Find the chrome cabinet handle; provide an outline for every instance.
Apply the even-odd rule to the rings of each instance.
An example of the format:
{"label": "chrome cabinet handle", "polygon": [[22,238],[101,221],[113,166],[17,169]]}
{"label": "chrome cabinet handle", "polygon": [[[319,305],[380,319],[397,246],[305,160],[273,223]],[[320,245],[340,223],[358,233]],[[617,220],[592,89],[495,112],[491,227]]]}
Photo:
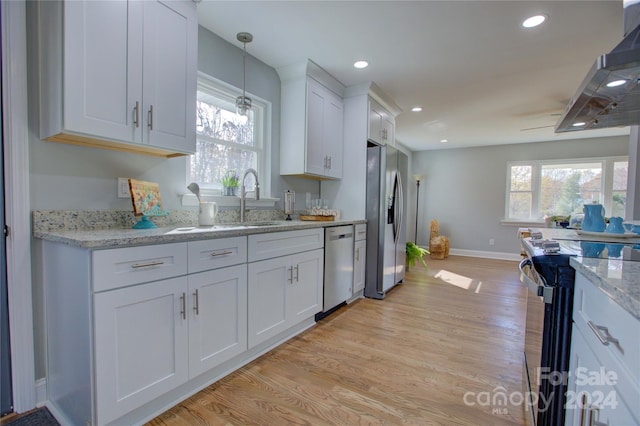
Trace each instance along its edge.
{"label": "chrome cabinet handle", "polygon": [[199,296],[198,289],[195,289],[195,292],[193,293],[194,297],[194,306],[193,308],[195,312],[196,316],[199,315]]}
{"label": "chrome cabinet handle", "polygon": [[359,246],[356,250],[356,261],[359,261],[360,259],[360,254],[359,256],[360,250]]}
{"label": "chrome cabinet handle", "polygon": [[599,407],[595,406],[592,407],[594,408],[590,408],[590,415],[589,426],[608,426],[608,424],[603,422],[599,422]]}
{"label": "chrome cabinet handle", "polygon": [[151,105],[149,110],[148,113],[148,126],[150,130],[153,130],[153,105]]}
{"label": "chrome cabinet handle", "polygon": [[142,268],[157,266],[165,264],[164,263],[164,261],[151,261],[153,262],[145,263],[140,263],[131,265],[131,268],[135,269]]}
{"label": "chrome cabinet handle", "polygon": [[296,272],[296,276],[295,278],[296,282],[299,282],[299,265],[296,265],[295,268]]}
{"label": "chrome cabinet handle", "polygon": [[289,273],[289,277],[288,280],[291,284],[293,281],[293,267],[287,269]]}
{"label": "chrome cabinet handle", "polygon": [[585,426],[584,422],[586,418],[585,413],[586,409],[587,411],[586,395],[587,394],[583,393],[581,399],[580,421],[579,425],[581,426]]}
{"label": "chrome cabinet handle", "polygon": [[133,110],[134,115],[133,119],[133,123],[134,123],[136,128],[140,127],[139,126],[139,103],[140,102],[136,101],[135,106]]}
{"label": "chrome cabinet handle", "polygon": [[619,346],[619,340],[611,336],[607,327],[601,326],[598,325],[589,320],[588,325],[594,333],[598,339],[603,345],[608,346],[611,342]]}
{"label": "chrome cabinet handle", "polygon": [[180,298],[181,302],[181,309],[180,313],[184,321],[185,319],[186,321],[186,296],[184,292],[183,292]]}
{"label": "chrome cabinet handle", "polygon": [[331,169],[332,167],[332,158],[330,155],[328,158],[328,169]]}
{"label": "chrome cabinet handle", "polygon": [[233,251],[226,251],[222,252],[213,252],[212,251],[211,256],[215,257],[216,256],[221,256],[226,255],[233,254]]}

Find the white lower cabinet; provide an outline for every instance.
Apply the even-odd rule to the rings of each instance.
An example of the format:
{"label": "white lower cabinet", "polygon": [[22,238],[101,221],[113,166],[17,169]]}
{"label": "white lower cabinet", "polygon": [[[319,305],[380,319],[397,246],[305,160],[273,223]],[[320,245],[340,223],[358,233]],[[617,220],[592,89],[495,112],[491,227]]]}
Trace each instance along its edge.
{"label": "white lower cabinet", "polygon": [[241,353],[247,350],[247,281],[246,264],[244,264],[96,294],[94,298],[95,324],[97,416],[99,424],[106,424]]}
{"label": "white lower cabinet", "polygon": [[244,264],[231,267],[189,275],[188,279],[189,297],[192,301],[189,316],[189,369],[190,377],[194,377],[247,350],[247,266]]}
{"label": "white lower cabinet", "polygon": [[640,321],[632,316],[581,273],[577,272],[575,281],[573,315],[574,324],[572,332],[569,385],[567,394],[566,425],[640,425]]}
{"label": "white lower cabinet", "polygon": [[126,413],[146,403],[185,382],[188,378],[188,327],[186,319],[186,307],[187,277],[179,277],[97,294],[94,298],[95,332],[96,413],[99,424],[106,424]]}
{"label": "white lower cabinet", "polygon": [[290,256],[286,256],[250,263],[248,267],[248,303],[249,307],[248,318],[248,344],[250,348],[265,341],[305,319],[313,316],[322,309],[323,287],[323,264],[324,254],[322,248]]}
{"label": "white lower cabinet", "polygon": [[363,290],[365,286],[366,264],[366,240],[359,240],[354,242],[354,273],[353,294],[354,296],[359,292]]}
{"label": "white lower cabinet", "polygon": [[324,228],[311,229],[252,235],[248,238],[248,267],[248,346],[251,348],[310,318],[323,309]]}
{"label": "white lower cabinet", "polygon": [[152,413],[168,408],[178,400],[228,374],[268,350],[314,324],[314,315],[322,309],[324,252],[324,228],[310,229],[176,243],[94,250],[45,241],[42,246],[43,287],[45,291],[45,321],[47,333],[47,397],[49,405],[60,415],[62,424],[113,425],[141,423]]}

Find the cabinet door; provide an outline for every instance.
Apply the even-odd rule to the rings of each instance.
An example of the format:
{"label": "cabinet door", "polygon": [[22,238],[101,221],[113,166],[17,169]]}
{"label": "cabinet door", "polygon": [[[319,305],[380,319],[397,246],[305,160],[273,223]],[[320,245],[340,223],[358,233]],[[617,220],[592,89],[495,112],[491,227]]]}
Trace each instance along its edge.
{"label": "cabinet door", "polygon": [[343,124],[344,120],[343,115],[343,101],[337,96],[329,93],[326,100],[325,107],[326,124],[325,126],[324,143],[328,159],[326,175],[333,178],[342,178],[343,156]]}
{"label": "cabinet door", "polygon": [[194,377],[245,351],[247,347],[247,269],[246,265],[239,265],[190,275],[188,279],[189,287],[189,318],[189,377]]}
{"label": "cabinet door", "polygon": [[381,127],[381,136],[385,144],[389,144],[395,147],[395,122],[391,114],[385,111],[382,116]]}
{"label": "cabinet door", "polygon": [[381,144],[385,144],[381,137],[382,116],[376,102],[370,99],[369,104],[369,118],[368,139],[372,140]]}
{"label": "cabinet door", "polygon": [[[640,418],[634,416],[633,412],[636,408],[639,395],[638,390],[630,381],[618,362],[612,358],[603,360],[599,359],[584,336],[581,328],[575,327],[572,333],[570,369],[571,374],[569,388],[567,395],[566,424],[578,426],[589,424],[624,425],[638,424]],[[630,406],[627,401],[632,401]]]}
{"label": "cabinet door", "polygon": [[82,1],[66,1],[64,5],[64,41],[63,90],[64,128],[74,132],[103,138],[137,142],[141,142],[142,132],[134,123],[136,101],[141,108],[142,94],[142,2]]}
{"label": "cabinet door", "polygon": [[181,152],[195,152],[197,53],[197,13],[196,4],[191,1],[155,1],[144,1],[144,49],[143,104],[142,115],[146,142],[154,146]]}
{"label": "cabinet door", "polygon": [[290,326],[298,323],[314,315],[322,310],[323,304],[323,280],[324,252],[322,248],[317,250],[311,251],[298,254],[291,257],[292,275],[292,279],[287,281],[287,318]]}
{"label": "cabinet door", "polygon": [[94,296],[95,360],[97,424],[105,424],[142,405],[185,382],[188,378],[186,301],[187,277],[179,277],[97,294]]}
{"label": "cabinet door", "polygon": [[288,256],[248,264],[248,343],[249,349],[287,329],[286,304],[287,300],[286,287],[292,281],[292,270]]}
{"label": "cabinet door", "polygon": [[328,158],[323,141],[326,118],[325,115],[326,89],[313,79],[308,79],[307,84],[307,92],[306,143],[306,172],[324,176],[328,162]]}
{"label": "cabinet door", "polygon": [[365,283],[366,261],[366,240],[356,240],[354,246],[354,274],[353,293],[354,295],[361,290],[364,289]]}

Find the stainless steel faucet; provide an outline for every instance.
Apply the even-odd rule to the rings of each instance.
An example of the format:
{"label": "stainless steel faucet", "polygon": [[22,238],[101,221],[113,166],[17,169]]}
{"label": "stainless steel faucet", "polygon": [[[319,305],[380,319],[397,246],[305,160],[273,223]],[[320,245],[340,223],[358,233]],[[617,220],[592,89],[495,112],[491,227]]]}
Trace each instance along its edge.
{"label": "stainless steel faucet", "polygon": [[257,173],[255,169],[249,168],[244,172],[241,183],[240,211],[240,222],[245,222],[246,197],[245,180],[248,174],[253,174],[255,178],[255,199],[258,200],[260,199],[260,190],[259,192],[260,187]]}

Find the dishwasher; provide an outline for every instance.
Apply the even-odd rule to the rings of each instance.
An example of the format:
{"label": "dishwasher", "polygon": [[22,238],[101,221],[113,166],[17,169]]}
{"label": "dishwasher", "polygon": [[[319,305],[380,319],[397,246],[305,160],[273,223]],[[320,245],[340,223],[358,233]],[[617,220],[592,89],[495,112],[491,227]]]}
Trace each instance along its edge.
{"label": "dishwasher", "polygon": [[352,296],[353,272],[354,229],[353,225],[345,225],[325,228],[325,256],[324,279],[324,288],[323,311],[316,316],[316,320],[324,317],[346,302]]}

